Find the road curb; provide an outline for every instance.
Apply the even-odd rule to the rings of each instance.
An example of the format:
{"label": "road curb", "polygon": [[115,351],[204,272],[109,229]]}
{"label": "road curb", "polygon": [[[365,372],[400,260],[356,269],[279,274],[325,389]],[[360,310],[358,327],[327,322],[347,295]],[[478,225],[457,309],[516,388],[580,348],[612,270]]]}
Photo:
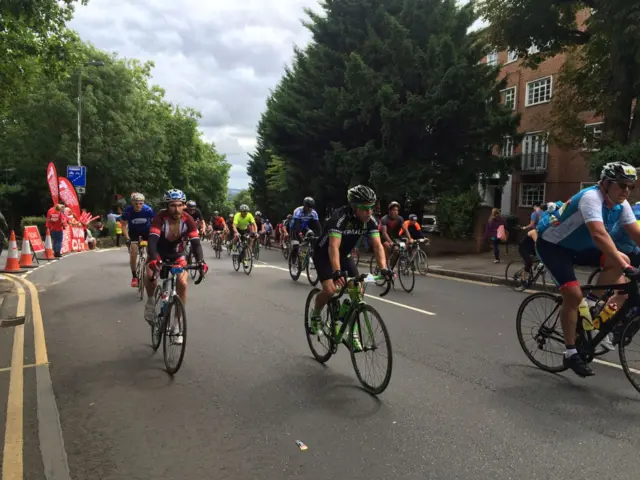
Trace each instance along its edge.
{"label": "road curb", "polygon": [[[448,269],[428,267],[428,273],[449,277],[461,279],[470,280],[492,284],[510,286],[514,286],[515,282],[511,280],[507,280],[504,276],[500,276],[470,272],[460,271]],[[553,290],[548,288],[546,289],[538,285],[533,285],[526,290],[547,292]]]}

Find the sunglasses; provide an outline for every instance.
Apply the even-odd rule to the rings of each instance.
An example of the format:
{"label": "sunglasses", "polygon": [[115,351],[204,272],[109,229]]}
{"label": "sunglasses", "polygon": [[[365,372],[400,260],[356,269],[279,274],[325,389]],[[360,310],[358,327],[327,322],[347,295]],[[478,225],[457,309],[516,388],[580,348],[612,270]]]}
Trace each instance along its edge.
{"label": "sunglasses", "polygon": [[634,190],[636,185],[634,184],[628,184],[624,182],[616,182],[618,186],[621,190],[627,190],[632,191]]}

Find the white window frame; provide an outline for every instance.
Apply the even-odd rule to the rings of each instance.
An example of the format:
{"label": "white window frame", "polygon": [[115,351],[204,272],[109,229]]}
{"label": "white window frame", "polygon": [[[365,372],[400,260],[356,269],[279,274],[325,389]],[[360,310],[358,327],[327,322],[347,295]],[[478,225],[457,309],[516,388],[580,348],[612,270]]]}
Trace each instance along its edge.
{"label": "white window frame", "polygon": [[531,54],[535,54],[539,52],[539,48],[537,45],[533,44],[528,48],[528,53]]}
{"label": "white window frame", "polygon": [[[549,76],[543,77],[530,81],[526,83],[525,102],[526,107],[538,105],[548,103],[550,102],[553,94],[553,76],[551,75]],[[549,94],[547,99],[533,103],[530,103],[529,96],[531,85],[541,81],[549,79]]]}
{"label": "white window frame", "polygon": [[[521,183],[520,188],[518,201],[520,207],[532,207],[534,203],[539,202],[541,205],[545,203],[546,193],[546,183]],[[529,204],[525,203],[523,196],[525,192],[525,187],[530,187],[535,186],[537,187],[542,186],[542,199],[532,199]]]}
{"label": "white window frame", "polygon": [[498,61],[498,52],[499,51],[495,50],[487,54],[486,61],[487,65],[493,66],[497,66],[499,62]]}
{"label": "white window frame", "polygon": [[506,98],[507,94],[510,90],[513,90],[513,106],[512,110],[516,111],[517,101],[517,88],[518,87],[514,86],[513,87],[509,87],[500,91],[500,94],[504,92],[505,96],[504,100],[504,104],[507,105],[507,101],[506,103],[507,97]]}
{"label": "white window frame", "polygon": [[[549,146],[548,140],[550,135],[545,131],[536,131],[534,132],[526,132],[524,135],[521,143],[522,147],[521,149],[522,163],[521,167],[524,172],[528,172],[537,171],[534,169],[525,169],[523,165],[524,164],[526,155],[533,155],[538,153],[542,153],[546,154],[544,158],[544,168],[539,169],[546,171],[548,168]],[[529,137],[542,137],[546,137],[544,143],[532,139],[531,143],[527,141]],[[532,150],[528,150],[530,146]]]}
{"label": "white window frame", "polygon": [[[585,151],[595,152],[600,150],[600,148],[595,148],[589,147],[586,134],[581,141],[583,145],[582,150]],[[604,125],[604,122],[595,122],[584,125],[585,130],[592,128],[596,129],[595,127]],[[603,131],[602,128],[598,128],[600,135],[597,139],[601,139]],[[597,137],[592,136],[593,139]]]}
{"label": "white window frame", "polygon": [[[507,50],[507,64],[515,62],[519,59],[518,51],[512,50]],[[515,58],[513,58],[513,55],[515,55]]]}
{"label": "white window frame", "polygon": [[515,145],[513,138],[509,136],[505,136],[503,139],[503,143],[500,149],[500,157],[511,157],[514,155]]}
{"label": "white window frame", "polygon": [[583,189],[597,184],[599,182],[581,182],[580,185],[580,190],[584,190]]}

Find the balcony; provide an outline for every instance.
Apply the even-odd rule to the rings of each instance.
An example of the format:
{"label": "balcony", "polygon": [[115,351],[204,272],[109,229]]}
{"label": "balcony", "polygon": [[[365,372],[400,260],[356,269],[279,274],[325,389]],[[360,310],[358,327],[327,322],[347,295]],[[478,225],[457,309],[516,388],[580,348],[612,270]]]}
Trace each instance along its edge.
{"label": "balcony", "polygon": [[521,154],[520,172],[524,173],[528,173],[533,174],[544,173],[547,171],[548,161],[548,152],[535,152],[533,153],[525,153]]}

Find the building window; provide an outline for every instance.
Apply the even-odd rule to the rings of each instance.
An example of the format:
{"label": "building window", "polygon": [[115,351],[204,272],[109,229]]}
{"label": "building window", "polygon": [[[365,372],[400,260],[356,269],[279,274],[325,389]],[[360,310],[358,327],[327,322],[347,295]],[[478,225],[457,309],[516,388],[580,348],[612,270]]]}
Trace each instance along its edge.
{"label": "building window", "polygon": [[497,51],[493,51],[487,55],[487,64],[491,66],[495,66],[498,65],[498,53]]}
{"label": "building window", "polygon": [[507,53],[507,63],[509,63],[514,62],[518,60],[518,52],[514,50],[508,50]]}
{"label": "building window", "polygon": [[589,151],[596,151],[600,149],[600,144],[602,137],[602,132],[603,122],[599,122],[597,123],[589,124],[585,125],[585,134],[583,138],[583,149]]}
{"label": "building window", "polygon": [[500,155],[502,157],[512,157],[514,153],[514,142],[512,138],[508,136],[503,137],[503,142],[501,146]]}
{"label": "building window", "polygon": [[582,190],[589,187],[597,184],[597,182],[581,182],[580,186],[580,190]]}
{"label": "building window", "polygon": [[520,207],[532,207],[536,203],[544,204],[545,198],[545,183],[539,183],[537,184],[521,184],[520,191]]}
{"label": "building window", "polygon": [[516,109],[516,87],[514,86],[501,91],[503,95],[503,103],[507,106],[514,110]]}
{"label": "building window", "polygon": [[526,134],[522,143],[522,163],[521,167],[523,171],[546,171],[548,160],[548,138],[547,133],[543,132]]}
{"label": "building window", "polygon": [[526,90],[526,106],[532,106],[550,101],[552,93],[552,77],[550,76],[527,83]]}
{"label": "building window", "polygon": [[528,48],[528,53],[531,54],[535,54],[539,52],[539,48],[534,44]]}

